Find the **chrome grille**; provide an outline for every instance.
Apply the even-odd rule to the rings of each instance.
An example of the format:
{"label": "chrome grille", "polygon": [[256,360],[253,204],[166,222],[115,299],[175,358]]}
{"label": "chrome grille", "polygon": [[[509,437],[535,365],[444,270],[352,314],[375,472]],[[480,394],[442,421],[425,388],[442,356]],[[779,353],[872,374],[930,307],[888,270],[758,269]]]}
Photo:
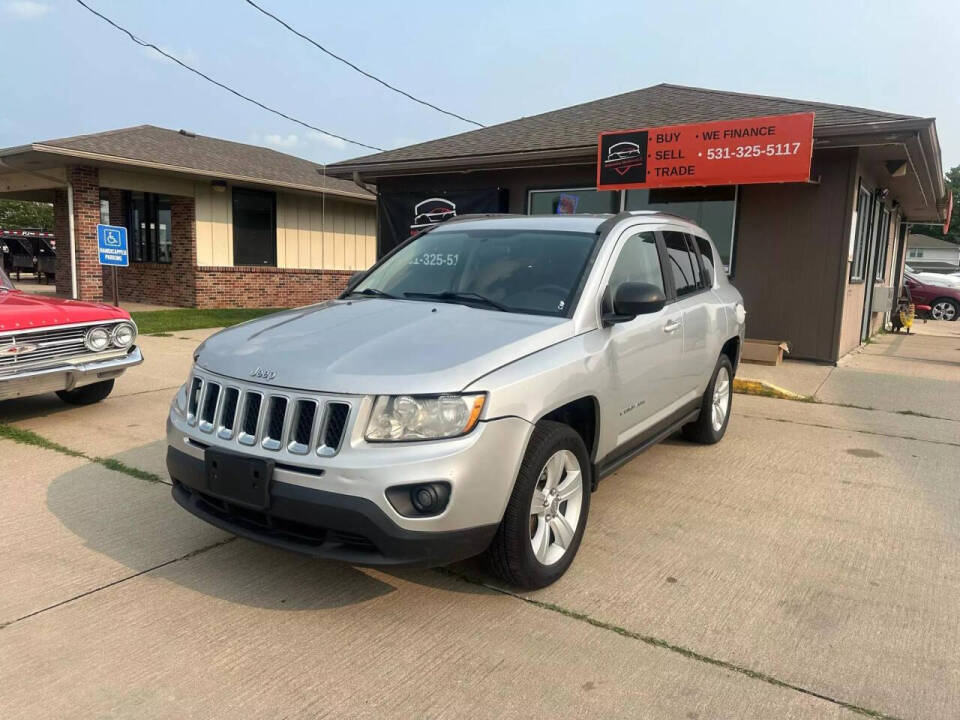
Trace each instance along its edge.
{"label": "chrome grille", "polygon": [[278,450],[283,446],[284,429],[287,407],[288,403],[286,398],[281,396],[272,396],[270,400],[268,408],[266,429],[262,443],[264,448],[270,450]]}
{"label": "chrome grille", "polygon": [[219,384],[209,382],[206,386],[203,403],[201,411],[199,427],[201,431],[209,433],[213,431],[217,406],[220,396],[220,392],[221,388]]}
{"label": "chrome grille", "polygon": [[236,414],[239,398],[239,389],[231,387],[225,391],[223,411],[222,410],[218,434],[222,439],[231,439],[233,435],[236,421]]}
{"label": "chrome grille", "polygon": [[[7,374],[56,365],[59,361],[87,356],[97,356],[85,347],[84,336],[90,325],[60,328],[15,331],[0,331],[0,376]],[[14,352],[15,347],[31,346],[29,352]]]}
{"label": "chrome grille", "polygon": [[323,456],[332,456],[339,451],[346,433],[352,404],[339,399],[328,399],[320,396],[304,397],[297,393],[273,391],[262,386],[242,387],[194,375],[188,385],[189,391],[187,413],[187,423],[205,433],[215,433],[219,439],[252,447],[258,445],[268,451],[277,452],[284,451],[296,455],[307,455],[313,452]]}

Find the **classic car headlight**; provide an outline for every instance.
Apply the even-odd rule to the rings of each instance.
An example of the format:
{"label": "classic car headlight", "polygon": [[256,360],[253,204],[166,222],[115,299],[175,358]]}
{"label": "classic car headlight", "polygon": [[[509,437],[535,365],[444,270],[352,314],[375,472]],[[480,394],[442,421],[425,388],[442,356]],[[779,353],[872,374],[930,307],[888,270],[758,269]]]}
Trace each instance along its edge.
{"label": "classic car headlight", "polygon": [[102,351],[108,347],[110,343],[110,334],[106,328],[100,327],[93,327],[87,331],[84,337],[84,342],[87,348],[94,352],[98,352]]}
{"label": "classic car headlight", "polygon": [[394,396],[377,396],[365,435],[366,440],[375,442],[404,441],[449,438],[463,435],[470,432],[477,425],[485,400],[485,393],[464,395],[415,396],[406,395]]}
{"label": "classic car headlight", "polygon": [[113,328],[110,335],[111,343],[118,348],[126,348],[132,345],[137,336],[137,331],[135,326],[129,322],[121,322]]}

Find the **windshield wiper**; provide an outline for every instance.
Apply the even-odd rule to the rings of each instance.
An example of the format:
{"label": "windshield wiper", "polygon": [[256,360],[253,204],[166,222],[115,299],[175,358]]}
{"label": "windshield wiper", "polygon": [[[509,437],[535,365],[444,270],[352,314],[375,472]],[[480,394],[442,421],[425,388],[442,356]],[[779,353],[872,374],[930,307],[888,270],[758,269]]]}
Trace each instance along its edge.
{"label": "windshield wiper", "polygon": [[496,301],[477,293],[469,292],[446,291],[438,293],[410,292],[404,292],[404,297],[416,299],[431,299],[443,301],[474,303],[505,312],[513,312],[510,308]]}
{"label": "windshield wiper", "polygon": [[348,293],[347,296],[354,295],[361,295],[391,299],[400,299],[396,296],[375,288],[366,288],[363,290],[357,291],[355,290]]}

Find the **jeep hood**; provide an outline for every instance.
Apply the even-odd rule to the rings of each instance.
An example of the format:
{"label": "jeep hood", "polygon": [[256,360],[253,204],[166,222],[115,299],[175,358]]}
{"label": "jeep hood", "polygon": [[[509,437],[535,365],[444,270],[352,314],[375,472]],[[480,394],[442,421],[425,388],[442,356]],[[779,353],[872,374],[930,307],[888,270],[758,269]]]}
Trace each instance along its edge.
{"label": "jeep hood", "polygon": [[256,368],[277,374],[268,385],[294,389],[347,394],[423,394],[460,391],[480,377],[519,358],[571,337],[573,322],[565,318],[501,312],[456,304],[367,298],[328,302],[272,315],[229,328],[211,336],[198,350],[197,365],[210,372],[249,381]]}

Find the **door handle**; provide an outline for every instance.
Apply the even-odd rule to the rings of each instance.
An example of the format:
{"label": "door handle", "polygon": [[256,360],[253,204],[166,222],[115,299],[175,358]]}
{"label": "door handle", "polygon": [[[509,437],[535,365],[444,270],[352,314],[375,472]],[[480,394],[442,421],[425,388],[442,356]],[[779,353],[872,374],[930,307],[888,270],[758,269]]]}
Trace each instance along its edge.
{"label": "door handle", "polygon": [[668,320],[666,324],[664,325],[663,330],[666,333],[672,333],[678,330],[681,326],[681,322],[676,320]]}

